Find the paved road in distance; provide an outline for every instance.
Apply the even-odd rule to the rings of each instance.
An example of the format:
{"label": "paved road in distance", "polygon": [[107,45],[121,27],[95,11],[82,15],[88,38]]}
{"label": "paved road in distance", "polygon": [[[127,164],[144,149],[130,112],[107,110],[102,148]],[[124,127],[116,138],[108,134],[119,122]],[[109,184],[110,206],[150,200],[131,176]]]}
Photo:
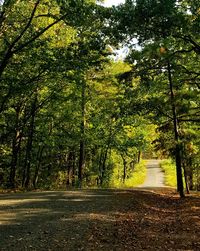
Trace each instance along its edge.
{"label": "paved road in distance", "polygon": [[161,169],[159,165],[160,161],[160,160],[153,159],[151,160],[147,160],[147,165],[146,163],[147,169],[147,175],[144,183],[138,187],[146,188],[151,187],[157,187],[162,188],[160,187],[165,187],[164,180],[164,174]]}

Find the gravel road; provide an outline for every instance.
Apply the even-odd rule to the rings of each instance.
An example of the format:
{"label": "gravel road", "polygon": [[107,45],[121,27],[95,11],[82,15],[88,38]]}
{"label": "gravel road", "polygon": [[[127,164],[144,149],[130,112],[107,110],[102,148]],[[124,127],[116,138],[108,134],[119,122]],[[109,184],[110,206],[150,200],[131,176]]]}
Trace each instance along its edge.
{"label": "gravel road", "polygon": [[18,193],[0,194],[0,251],[143,251],[141,250],[158,251],[189,250],[194,251],[200,250],[200,240],[199,236],[200,230],[199,220],[200,210],[200,203],[199,196],[195,197],[187,198],[183,201],[179,199],[175,192],[166,188],[156,188],[151,191],[147,189],[127,190],[89,190],[36,192]]}
{"label": "gravel road", "polygon": [[163,174],[160,169],[158,160],[149,160],[147,163],[147,178],[144,184],[139,188],[127,190],[104,189],[94,190],[43,191],[22,193],[10,193],[0,194],[0,251],[93,251],[139,251],[146,250],[153,251],[192,250],[196,251],[200,250],[199,234],[200,232],[200,204],[199,195],[184,200],[180,200],[173,189],[164,187],[164,179]]}
{"label": "gravel road", "polygon": [[155,187],[160,188],[165,187],[164,180],[164,174],[159,166],[160,160],[152,159],[154,160],[147,160],[147,165],[146,163],[147,170],[147,174],[145,182],[140,186],[138,187],[145,188],[150,188],[148,187],[157,188]]}
{"label": "gravel road", "polygon": [[79,190],[75,191],[61,191],[16,193],[10,194],[0,194],[0,251],[27,251],[25,250],[50,251],[61,250],[65,251],[92,250],[92,233],[97,225],[104,226],[109,230],[116,220],[116,216],[122,212],[126,204],[130,202],[131,194],[124,191],[108,190]]}

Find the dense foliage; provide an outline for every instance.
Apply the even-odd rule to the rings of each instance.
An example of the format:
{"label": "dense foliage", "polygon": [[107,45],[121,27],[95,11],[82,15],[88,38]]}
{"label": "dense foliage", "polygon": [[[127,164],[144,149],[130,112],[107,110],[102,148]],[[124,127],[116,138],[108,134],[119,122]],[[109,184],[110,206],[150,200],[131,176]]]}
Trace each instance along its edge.
{"label": "dense foliage", "polygon": [[[165,155],[169,155],[175,160],[177,173],[177,184],[179,192],[183,197],[183,186],[182,177],[184,173],[186,184],[193,190],[195,186],[199,190],[199,172],[200,168],[199,155],[199,148],[200,96],[200,88],[199,84],[200,76],[199,68],[200,44],[199,32],[200,24],[200,5],[199,1],[177,1],[173,0],[163,1],[149,0],[151,1],[139,0],[135,1],[127,0],[125,4],[114,10],[113,18],[116,24],[116,29],[120,35],[120,39],[126,41],[130,44],[130,52],[126,60],[133,66],[128,76],[138,77],[140,81],[138,92],[132,91],[138,97],[138,101],[129,100],[133,107],[137,107],[142,114],[150,113],[146,116],[157,126],[158,136],[155,142],[157,150],[162,150]],[[134,46],[133,42],[136,37],[140,46]],[[128,79],[126,75],[124,79]]]}
{"label": "dense foliage", "polygon": [[[191,190],[200,187],[200,157],[199,153],[200,143],[199,125],[200,117],[200,76],[199,67],[200,45],[199,32],[200,7],[198,1],[178,1],[173,0],[163,1],[127,0],[125,4],[111,8],[106,8],[91,0],[63,1],[36,0],[26,1],[5,0],[0,6],[0,154],[0,185],[4,187],[20,187],[25,188],[75,186],[106,186],[125,183],[128,178],[133,177],[133,172],[142,152],[152,152],[152,141],[156,147],[156,151],[165,157],[170,156],[176,160],[178,183],[178,189],[182,191],[182,169]],[[113,60],[114,48],[118,48],[123,43],[130,49],[125,62]],[[133,44],[137,40],[137,47]]]}

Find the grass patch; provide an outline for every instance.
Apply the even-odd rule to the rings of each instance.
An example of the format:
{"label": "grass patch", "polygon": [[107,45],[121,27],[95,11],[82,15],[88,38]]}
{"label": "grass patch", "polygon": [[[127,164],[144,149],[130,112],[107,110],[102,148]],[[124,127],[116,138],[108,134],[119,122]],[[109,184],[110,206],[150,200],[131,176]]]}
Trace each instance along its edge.
{"label": "grass patch", "polygon": [[123,182],[122,178],[119,175],[119,170],[115,169],[112,176],[110,184],[111,187],[120,188],[128,188],[135,187],[141,184],[143,184],[146,177],[146,161],[142,160],[140,163],[136,164],[132,173],[130,174],[129,172],[129,175],[127,179],[126,179],[124,183]]}
{"label": "grass patch", "polygon": [[163,171],[165,175],[165,183],[167,186],[176,187],[177,183],[176,176],[176,168],[175,164],[172,160],[168,159],[169,160],[165,160],[161,161],[160,166]]}

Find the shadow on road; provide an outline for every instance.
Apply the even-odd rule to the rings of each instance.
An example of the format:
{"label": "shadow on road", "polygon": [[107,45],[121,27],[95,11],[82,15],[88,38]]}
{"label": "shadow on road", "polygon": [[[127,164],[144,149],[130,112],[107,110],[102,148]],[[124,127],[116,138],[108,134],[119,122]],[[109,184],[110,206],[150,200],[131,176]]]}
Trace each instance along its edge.
{"label": "shadow on road", "polygon": [[[174,250],[175,244],[181,251],[181,245],[187,241],[183,231],[183,236],[179,233],[180,237],[172,243],[165,244],[167,249],[162,247],[169,237],[166,231],[176,231],[177,209],[185,221],[177,227],[188,225],[191,226],[191,234],[186,238],[190,238],[192,234],[196,237],[193,230],[197,231],[198,225],[197,218],[200,213],[200,202],[195,197],[183,202],[176,196],[174,196],[174,191],[165,189],[161,190],[151,187],[145,188],[126,190],[95,190],[47,192],[36,192],[13,194],[6,194],[0,195],[0,251],[15,251],[36,250],[40,251],[53,250],[69,251],[84,250],[88,251],[97,250],[138,250],[148,249],[148,245],[154,241],[154,234],[161,243],[162,250]],[[160,246],[156,247],[154,242],[154,250],[161,250]]]}

